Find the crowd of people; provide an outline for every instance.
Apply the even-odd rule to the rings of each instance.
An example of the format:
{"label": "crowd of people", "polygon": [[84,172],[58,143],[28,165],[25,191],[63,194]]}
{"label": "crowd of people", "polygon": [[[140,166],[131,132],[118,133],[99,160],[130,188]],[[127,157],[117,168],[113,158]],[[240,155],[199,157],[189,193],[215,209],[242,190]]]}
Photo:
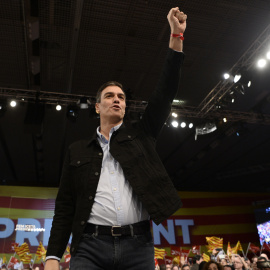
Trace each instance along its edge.
{"label": "crowd of people", "polygon": [[230,258],[228,255],[222,254],[216,255],[214,251],[209,262],[206,262],[201,255],[195,255],[191,261],[187,261],[182,257],[179,264],[174,263],[172,264],[164,264],[156,266],[156,270],[260,270],[258,269],[266,270],[270,270],[270,262],[267,253],[260,253],[259,257],[255,255],[250,259],[246,257],[241,256],[237,254],[233,254]]}

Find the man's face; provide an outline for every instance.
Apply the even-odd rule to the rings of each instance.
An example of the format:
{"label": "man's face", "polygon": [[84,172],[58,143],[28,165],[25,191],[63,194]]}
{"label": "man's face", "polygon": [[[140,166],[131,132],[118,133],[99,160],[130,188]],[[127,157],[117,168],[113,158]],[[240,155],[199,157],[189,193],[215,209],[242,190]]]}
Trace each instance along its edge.
{"label": "man's face", "polygon": [[242,269],[243,265],[243,264],[240,258],[239,257],[235,257],[234,262],[233,264],[235,269]]}
{"label": "man's face", "polygon": [[170,264],[166,264],[166,270],[171,270],[171,265]]}
{"label": "man's face", "polygon": [[117,86],[108,86],[102,91],[101,96],[100,103],[96,103],[96,112],[100,114],[100,118],[102,122],[103,120],[114,123],[118,123],[119,122],[123,119],[125,112],[126,105],[124,91],[123,93],[122,89]]}
{"label": "man's face", "polygon": [[215,263],[211,263],[208,268],[208,270],[218,270],[218,268],[216,264]]}

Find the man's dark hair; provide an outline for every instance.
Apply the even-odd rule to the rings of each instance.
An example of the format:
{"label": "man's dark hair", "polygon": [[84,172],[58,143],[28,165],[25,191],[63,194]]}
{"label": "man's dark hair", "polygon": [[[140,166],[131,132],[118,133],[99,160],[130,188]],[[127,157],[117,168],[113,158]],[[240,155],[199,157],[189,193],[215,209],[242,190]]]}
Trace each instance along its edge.
{"label": "man's dark hair", "polygon": [[211,264],[215,264],[217,266],[218,270],[223,270],[223,266],[215,261],[212,260],[208,261],[205,265],[204,263],[203,270],[208,270],[208,269],[210,265]]}
{"label": "man's dark hair", "polygon": [[263,261],[267,261],[267,259],[265,257],[261,256],[260,257],[259,256],[257,260],[260,261],[258,260]]}
{"label": "man's dark hair", "polygon": [[185,267],[189,267],[190,269],[190,265],[189,264],[185,264],[183,265],[182,265],[181,269],[183,269]]}
{"label": "man's dark hair", "polygon": [[234,267],[232,265],[226,264],[228,265],[224,265],[223,268],[228,267],[232,269],[230,270],[234,270]]}
{"label": "man's dark hair", "polygon": [[107,82],[102,85],[101,86],[98,90],[96,96],[96,102],[99,103],[100,103],[101,98],[101,94],[104,89],[109,86],[118,86],[124,93],[125,95],[125,92],[124,92],[122,84],[118,82],[114,81],[109,81]]}

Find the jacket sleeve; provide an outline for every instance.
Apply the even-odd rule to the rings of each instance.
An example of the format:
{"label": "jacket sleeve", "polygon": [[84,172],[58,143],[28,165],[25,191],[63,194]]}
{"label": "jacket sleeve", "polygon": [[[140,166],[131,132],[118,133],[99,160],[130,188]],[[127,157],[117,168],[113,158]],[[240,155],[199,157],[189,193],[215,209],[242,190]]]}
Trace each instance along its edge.
{"label": "jacket sleeve", "polygon": [[156,139],[159,133],[167,119],[171,111],[171,106],[174,99],[177,93],[179,87],[180,75],[180,71],[184,58],[184,53],[175,51],[169,48],[164,66],[162,71],[157,85],[155,90],[152,94],[149,100],[147,107],[140,123],[145,131],[151,136]]}
{"label": "jacket sleeve", "polygon": [[70,170],[70,156],[69,151],[66,155],[63,167],[60,185],[55,204],[55,209],[53,221],[50,235],[48,247],[46,256],[55,256],[61,259],[66,248],[71,233],[72,225],[75,210],[75,199],[73,190],[72,186],[72,174]]}

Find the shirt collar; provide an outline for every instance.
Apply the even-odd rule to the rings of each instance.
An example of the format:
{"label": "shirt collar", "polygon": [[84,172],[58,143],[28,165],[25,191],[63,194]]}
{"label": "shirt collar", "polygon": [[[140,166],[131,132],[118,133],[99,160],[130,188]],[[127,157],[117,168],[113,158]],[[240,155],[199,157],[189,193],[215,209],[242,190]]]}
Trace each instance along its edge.
{"label": "shirt collar", "polygon": [[[108,140],[105,138],[106,137],[102,135],[99,130],[100,130],[100,126],[98,126],[96,132],[97,130],[98,139],[100,139],[102,143],[108,143]],[[109,141],[110,139],[110,138],[113,132],[119,129],[121,126],[123,122],[118,125],[113,127],[112,127],[109,133]]]}

